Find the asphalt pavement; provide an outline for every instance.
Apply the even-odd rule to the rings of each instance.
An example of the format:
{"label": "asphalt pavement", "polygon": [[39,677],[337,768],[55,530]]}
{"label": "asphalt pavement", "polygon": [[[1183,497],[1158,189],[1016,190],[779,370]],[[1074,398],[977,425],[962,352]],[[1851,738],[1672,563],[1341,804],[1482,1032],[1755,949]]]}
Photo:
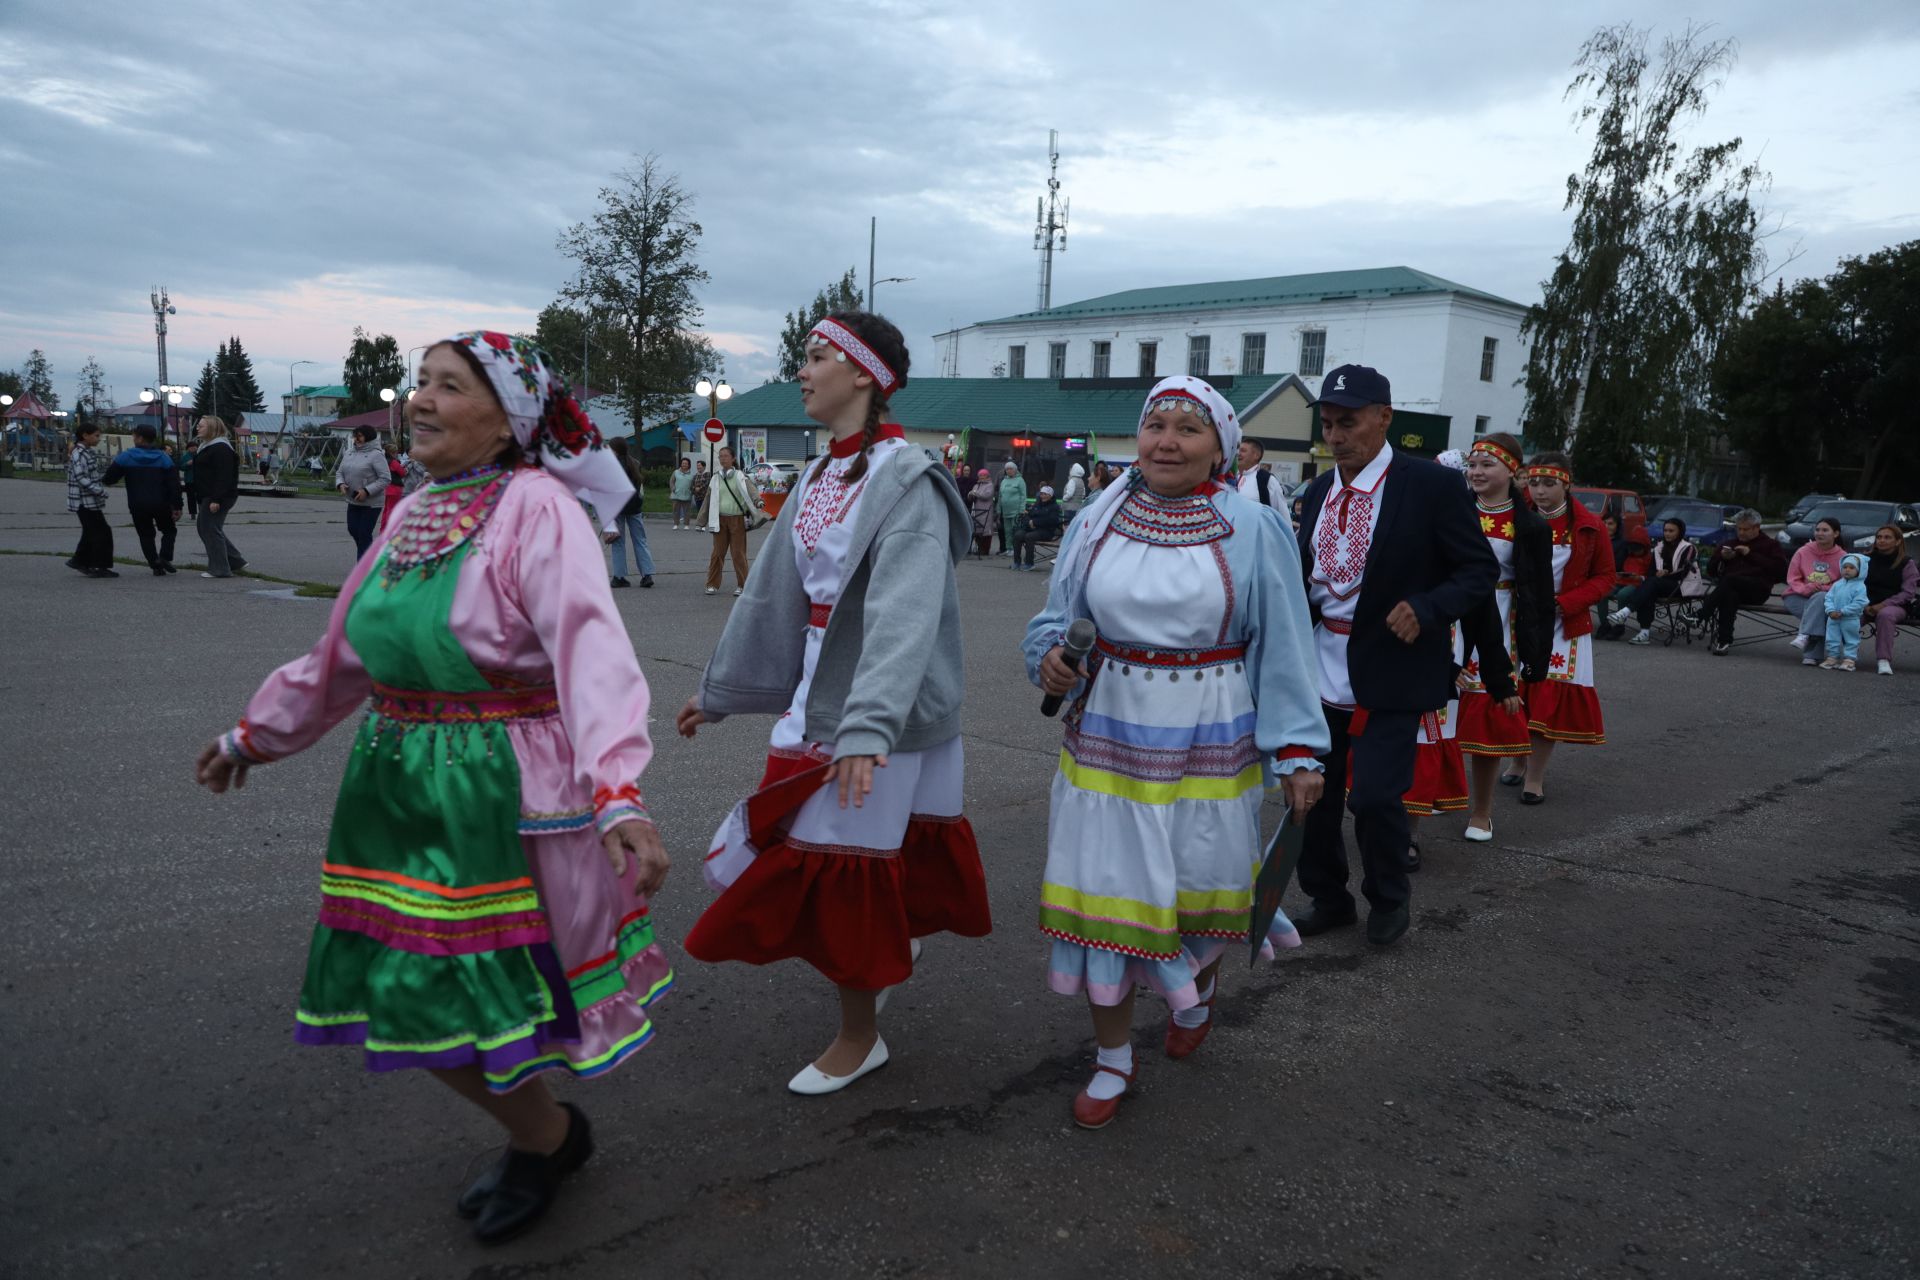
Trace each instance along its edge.
{"label": "asphalt pavement", "polygon": [[[451,1201],[497,1141],[486,1120],[420,1073],[369,1076],[353,1052],[296,1048],[289,1033],[347,729],[219,799],[192,786],[191,762],[269,670],[313,644],[330,605],[251,578],[84,579],[61,566],[78,533],[59,484],[0,480],[6,827],[0,991],[11,1078],[0,1162],[0,1274],[19,1276],[683,1277],[1258,1276],[1310,1280],[1450,1276],[1913,1277],[1920,1264],[1920,647],[1905,639],[1895,677],[1805,671],[1783,642],[1734,651],[1604,645],[1597,664],[1610,744],[1560,750],[1539,809],[1501,794],[1493,845],[1467,846],[1458,816],[1426,822],[1410,934],[1384,951],[1345,929],[1254,969],[1230,962],[1213,1037],[1188,1061],[1161,1055],[1165,1007],[1144,998],[1137,1014],[1140,1085],[1107,1131],[1077,1131],[1067,1113],[1093,1052],[1084,1006],[1047,993],[1036,906],[1058,725],[1039,716],[1015,646],[1047,583],[992,559],[959,569],[966,628],[968,805],[988,869],[997,931],[984,941],[937,937],[884,1019],[893,1063],[838,1096],[796,1100],[783,1084],[833,1033],[833,991],[804,965],[708,967],[681,955],[654,1044],[607,1080],[560,1086],[592,1114],[600,1149],[537,1232],[493,1251],[474,1245]],[[736,718],[685,743],[668,730],[733,602],[701,594],[707,539],[650,521],[659,586],[615,593],[653,693],[659,752],[644,784],[678,863],[655,916],[672,949],[709,899],[696,865],[718,820],[759,775],[768,723]],[[336,502],[255,499],[228,526],[255,570],[292,580],[339,581],[352,552]],[[115,494],[117,553],[138,554]]]}

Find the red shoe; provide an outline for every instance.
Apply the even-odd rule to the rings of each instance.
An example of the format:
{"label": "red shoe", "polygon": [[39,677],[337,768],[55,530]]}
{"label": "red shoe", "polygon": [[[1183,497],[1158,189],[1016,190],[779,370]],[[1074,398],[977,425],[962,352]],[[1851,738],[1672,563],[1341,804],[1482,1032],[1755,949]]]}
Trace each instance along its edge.
{"label": "red shoe", "polygon": [[[1125,1092],[1110,1099],[1093,1099],[1084,1087],[1073,1101],[1072,1112],[1076,1124],[1085,1129],[1095,1130],[1103,1128],[1113,1120]],[[1137,1063],[1134,1071],[1123,1073],[1106,1066],[1096,1064],[1095,1076],[1103,1072],[1122,1078],[1131,1087],[1137,1072]]]}
{"label": "red shoe", "polygon": [[1175,1023],[1170,1016],[1165,1039],[1165,1051],[1168,1057],[1176,1059],[1185,1058],[1197,1050],[1207,1037],[1214,1025],[1213,1005],[1219,991],[1216,980],[1215,993],[1200,1005],[1209,1011],[1208,1020],[1197,1028],[1184,1028]]}

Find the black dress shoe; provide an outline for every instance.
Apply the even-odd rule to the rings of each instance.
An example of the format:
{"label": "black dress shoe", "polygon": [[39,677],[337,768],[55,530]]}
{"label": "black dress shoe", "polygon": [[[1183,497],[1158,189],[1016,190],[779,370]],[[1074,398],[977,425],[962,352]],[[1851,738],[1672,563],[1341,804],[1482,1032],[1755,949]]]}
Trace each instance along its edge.
{"label": "black dress shoe", "polygon": [[1506,786],[1518,786],[1522,784],[1524,780],[1524,774],[1520,773],[1508,774],[1503,773],[1499,778],[1499,784]]}
{"label": "black dress shoe", "polygon": [[622,588],[632,586],[628,579],[622,576],[615,576],[610,581],[610,586],[614,588]]}
{"label": "black dress shoe", "polygon": [[1410,873],[1420,871],[1422,864],[1420,848],[1417,841],[1410,841],[1403,862],[1404,870]]}
{"label": "black dress shoe", "polygon": [[174,574],[178,573],[178,568],[170,561],[162,563],[165,573],[170,574]]}
{"label": "black dress shoe", "polygon": [[86,576],[96,578],[116,578],[120,576],[117,571],[110,568],[97,568],[86,570]]}
{"label": "black dress shoe", "polygon": [[456,1214],[463,1219],[472,1219],[478,1216],[498,1185],[506,1167],[508,1156],[504,1150],[493,1164],[480,1174],[458,1199],[455,1206]]}
{"label": "black dress shoe", "polygon": [[1367,938],[1370,943],[1383,946],[1393,944],[1407,931],[1410,921],[1410,907],[1403,904],[1397,908],[1385,911],[1376,909],[1369,914],[1366,929]]}
{"label": "black dress shoe", "polygon": [[562,1179],[587,1161],[593,1150],[589,1123],[584,1113],[571,1103],[561,1103],[571,1118],[566,1138],[554,1153],[547,1155],[508,1149],[496,1184],[485,1202],[474,1225],[475,1236],[484,1244],[496,1244],[511,1239],[535,1224],[551,1207]]}
{"label": "black dress shoe", "polygon": [[1315,903],[1293,921],[1296,931],[1303,936],[1313,936],[1335,928],[1349,926],[1357,923],[1358,918],[1356,910],[1350,902],[1344,909],[1330,909]]}
{"label": "black dress shoe", "polygon": [[1546,799],[1543,793],[1522,790],[1519,801],[1524,805],[1533,806],[1544,804]]}
{"label": "black dress shoe", "polygon": [[642,588],[652,588],[654,585],[654,578],[650,575],[643,575],[638,585]]}
{"label": "black dress shoe", "polygon": [[84,574],[88,572],[87,568],[71,558],[64,562],[67,567],[77,572]]}

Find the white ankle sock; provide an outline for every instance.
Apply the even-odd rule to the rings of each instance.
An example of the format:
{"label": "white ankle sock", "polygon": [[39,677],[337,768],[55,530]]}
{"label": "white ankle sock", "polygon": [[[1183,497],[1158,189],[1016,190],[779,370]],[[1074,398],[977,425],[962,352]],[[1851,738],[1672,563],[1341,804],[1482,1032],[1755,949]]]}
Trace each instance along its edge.
{"label": "white ankle sock", "polygon": [[[1107,1071],[1097,1071],[1087,1089],[1090,1097],[1096,1100],[1106,1100],[1120,1096],[1128,1088],[1126,1080]],[[1132,1045],[1128,1044],[1114,1049],[1099,1047],[1097,1053],[1097,1063],[1114,1071],[1131,1073],[1134,1063]]]}
{"label": "white ankle sock", "polygon": [[1172,1019],[1175,1025],[1187,1029],[1195,1029],[1205,1024],[1209,1019],[1211,1010],[1205,1002],[1213,996],[1215,989],[1215,981],[1210,981],[1205,988],[1197,991],[1200,1003],[1191,1008],[1173,1012]]}

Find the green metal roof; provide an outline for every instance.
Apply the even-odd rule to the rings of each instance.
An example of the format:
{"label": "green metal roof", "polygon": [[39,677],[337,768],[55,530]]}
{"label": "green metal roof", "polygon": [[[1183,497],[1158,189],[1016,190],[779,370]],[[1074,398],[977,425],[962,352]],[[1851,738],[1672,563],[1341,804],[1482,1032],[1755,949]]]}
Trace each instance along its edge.
{"label": "green metal roof", "polygon": [[[1032,432],[1046,436],[1133,435],[1146,393],[1157,379],[1100,379],[916,378],[891,398],[890,418],[913,430],[955,432],[970,429],[992,432]],[[775,382],[738,395],[721,406],[721,418],[729,427],[819,427],[804,415],[798,382]],[[1212,381],[1238,414],[1286,375],[1222,377]]]}
{"label": "green metal roof", "polygon": [[992,325],[1108,315],[1190,311],[1315,302],[1347,298],[1370,299],[1440,293],[1452,293],[1519,308],[1520,304],[1409,267],[1397,266],[1230,281],[1133,289],[1054,307],[1045,311],[1023,313],[980,323]]}
{"label": "green metal roof", "polygon": [[330,385],[328,386],[302,386],[295,389],[293,395],[305,397],[347,399],[350,394],[349,389],[343,385]]}

